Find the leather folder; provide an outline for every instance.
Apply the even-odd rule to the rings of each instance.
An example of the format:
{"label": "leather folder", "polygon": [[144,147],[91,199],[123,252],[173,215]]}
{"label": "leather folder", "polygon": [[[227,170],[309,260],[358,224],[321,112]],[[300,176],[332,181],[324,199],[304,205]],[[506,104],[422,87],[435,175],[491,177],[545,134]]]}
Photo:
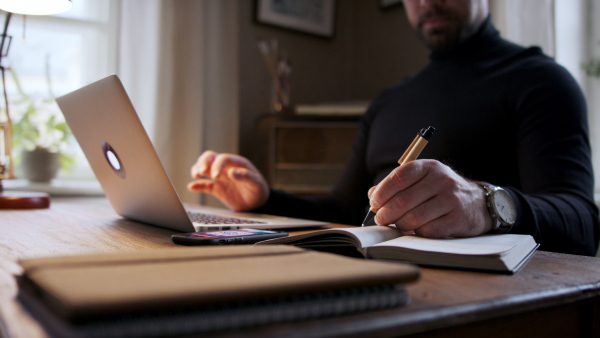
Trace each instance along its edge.
{"label": "leather folder", "polygon": [[[217,309],[220,317],[232,317],[234,322],[202,329],[201,331],[244,326],[257,323],[256,318],[249,320],[245,316],[258,313],[260,309],[265,309],[283,299],[288,309],[298,302],[311,305],[313,315],[306,316],[306,308],[299,313],[308,318],[404,305],[408,300],[402,285],[415,281],[419,275],[418,268],[408,264],[365,260],[306,250],[289,246],[226,246],[161,249],[123,253],[40,258],[20,260],[24,273],[19,277],[20,297],[34,312],[41,311],[38,315],[55,317],[53,321],[61,320],[72,323],[85,325],[98,322],[99,318],[115,318],[121,315],[130,316],[140,314],[140,318],[157,311],[192,309],[200,310],[205,320],[212,310]],[[315,310],[316,298],[333,300],[329,309]],[[299,319],[295,314],[284,318],[264,319],[258,324]],[[355,297],[363,298],[374,291],[381,292],[365,303],[364,299],[342,303]],[[223,307],[240,310],[235,314],[247,319],[236,321]],[[281,310],[270,311],[280,316]],[[197,332],[197,328],[183,333]],[[260,317],[269,317],[266,311]],[[368,305],[365,309],[356,304]],[[339,304],[347,304],[346,309]],[[239,312],[244,308],[251,310]],[[183,332],[166,332],[178,334]]]}

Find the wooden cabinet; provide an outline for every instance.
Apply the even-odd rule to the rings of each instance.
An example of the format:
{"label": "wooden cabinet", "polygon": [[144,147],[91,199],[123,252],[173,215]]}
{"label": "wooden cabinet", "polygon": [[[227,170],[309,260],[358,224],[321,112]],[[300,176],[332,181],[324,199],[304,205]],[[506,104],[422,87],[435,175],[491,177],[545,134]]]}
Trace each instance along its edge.
{"label": "wooden cabinet", "polygon": [[269,116],[261,119],[259,126],[262,139],[261,150],[266,153],[263,171],[269,183],[273,188],[299,194],[324,194],[329,193],[339,178],[351,153],[353,144],[359,125],[359,117],[288,116]]}

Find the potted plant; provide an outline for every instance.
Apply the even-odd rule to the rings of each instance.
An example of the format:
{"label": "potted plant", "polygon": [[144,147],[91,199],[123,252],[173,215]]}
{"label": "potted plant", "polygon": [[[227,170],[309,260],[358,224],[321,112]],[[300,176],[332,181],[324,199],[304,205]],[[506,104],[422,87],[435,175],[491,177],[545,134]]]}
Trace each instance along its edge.
{"label": "potted plant", "polygon": [[19,97],[11,101],[11,113],[14,117],[12,126],[14,158],[16,164],[20,164],[22,175],[30,181],[41,182],[48,182],[56,176],[60,168],[68,171],[74,162],[74,157],[65,152],[67,141],[71,133],[61,114],[52,94],[50,81],[47,70],[46,75],[48,92],[47,96],[41,98],[28,95],[22,88],[15,72],[11,69],[10,73],[17,90]]}
{"label": "potted plant", "polygon": [[591,77],[600,78],[600,58],[596,57],[592,57],[591,59],[581,64],[581,67],[586,74]]}
{"label": "potted plant", "polygon": [[586,74],[591,77],[596,77],[600,78],[600,59],[596,58],[595,58],[581,65]]}

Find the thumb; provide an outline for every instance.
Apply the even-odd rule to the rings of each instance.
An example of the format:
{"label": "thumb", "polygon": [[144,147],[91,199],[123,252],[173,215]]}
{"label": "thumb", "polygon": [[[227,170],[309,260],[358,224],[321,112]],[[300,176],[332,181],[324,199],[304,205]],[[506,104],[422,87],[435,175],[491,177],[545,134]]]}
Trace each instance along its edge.
{"label": "thumb", "polygon": [[229,171],[230,178],[240,181],[242,183],[249,183],[260,184],[263,180],[261,175],[253,171],[251,171],[245,168],[231,168]]}
{"label": "thumb", "polygon": [[214,186],[214,182],[211,180],[203,179],[199,179],[188,183],[187,188],[190,192],[205,193],[212,193]]}

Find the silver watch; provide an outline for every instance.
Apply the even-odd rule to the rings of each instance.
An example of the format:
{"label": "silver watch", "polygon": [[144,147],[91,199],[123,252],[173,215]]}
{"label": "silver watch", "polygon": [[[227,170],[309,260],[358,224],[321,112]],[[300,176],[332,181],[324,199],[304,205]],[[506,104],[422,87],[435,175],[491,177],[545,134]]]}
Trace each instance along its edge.
{"label": "silver watch", "polygon": [[493,221],[491,233],[507,233],[512,229],[517,217],[517,211],[515,203],[509,193],[501,187],[485,184],[481,184],[485,192],[487,208]]}

